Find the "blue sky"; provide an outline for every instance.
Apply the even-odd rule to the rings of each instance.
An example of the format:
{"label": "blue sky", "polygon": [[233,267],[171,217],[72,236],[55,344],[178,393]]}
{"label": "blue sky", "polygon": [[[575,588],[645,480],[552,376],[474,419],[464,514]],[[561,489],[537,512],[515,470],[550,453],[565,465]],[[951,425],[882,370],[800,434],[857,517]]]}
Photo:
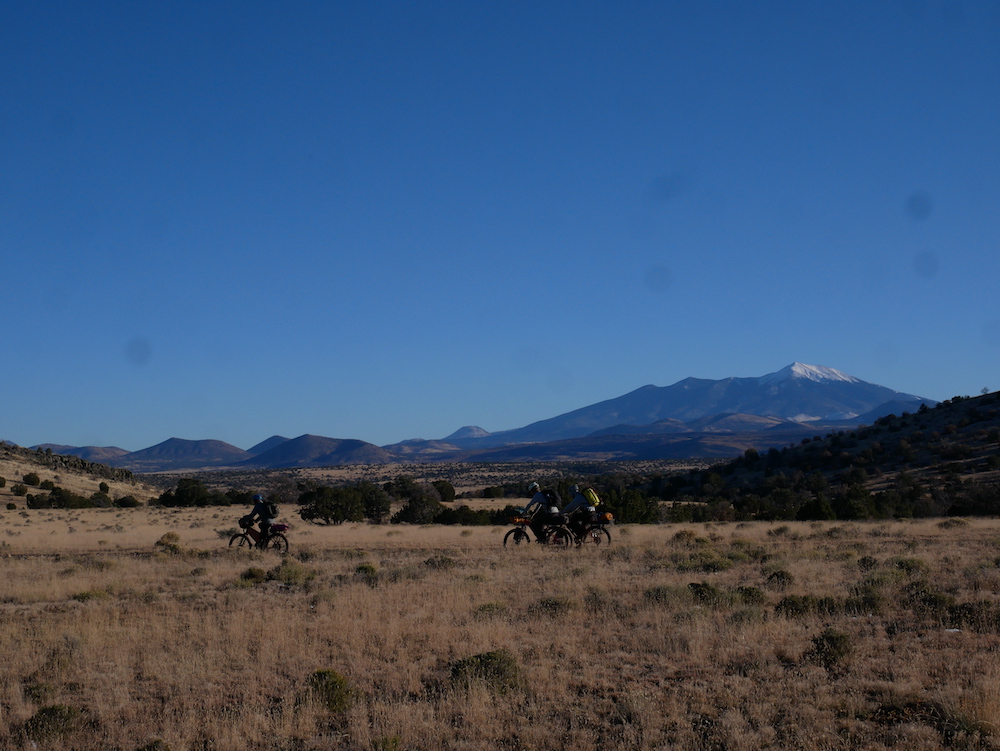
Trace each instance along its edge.
{"label": "blue sky", "polygon": [[385,444],[415,437],[440,438],[469,423],[492,431],[514,428],[653,384],[667,386],[681,379],[763,375],[798,361],[835,368],[875,383],[938,400],[1000,386],[1000,3],[929,0],[870,2],[273,2],[198,0],[154,3],[39,1],[0,8],[0,257],[4,274],[0,437],[19,444],[114,445],[134,451],[172,437],[221,439],[246,449],[269,436],[309,433]]}

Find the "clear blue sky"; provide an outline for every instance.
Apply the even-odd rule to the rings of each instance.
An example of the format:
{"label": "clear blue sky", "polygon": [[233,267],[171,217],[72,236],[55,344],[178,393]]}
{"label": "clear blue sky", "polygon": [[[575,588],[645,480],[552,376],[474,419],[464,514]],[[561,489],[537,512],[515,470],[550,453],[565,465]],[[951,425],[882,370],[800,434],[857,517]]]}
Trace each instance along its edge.
{"label": "clear blue sky", "polygon": [[135,451],[171,437],[220,439],[246,448],[272,435],[316,434],[385,444],[413,437],[440,438],[469,423],[493,431],[517,427],[653,384],[666,386],[686,377],[760,376],[797,361],[836,368],[868,381],[938,400],[1000,386],[1000,2],[955,0],[835,2],[443,2],[188,0],[155,2],[39,1],[3,4],[0,14],[0,223],[3,294],[0,438],[20,444],[113,445]]}

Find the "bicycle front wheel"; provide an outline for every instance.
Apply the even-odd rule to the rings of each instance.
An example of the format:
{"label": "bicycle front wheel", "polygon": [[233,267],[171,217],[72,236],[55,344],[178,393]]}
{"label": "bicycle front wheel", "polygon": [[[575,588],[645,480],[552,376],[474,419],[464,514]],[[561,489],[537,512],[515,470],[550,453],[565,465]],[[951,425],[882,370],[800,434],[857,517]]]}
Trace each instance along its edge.
{"label": "bicycle front wheel", "polygon": [[273,550],[283,555],[288,553],[289,545],[287,538],[281,533],[275,533],[268,538],[267,549]]}
{"label": "bicycle front wheel", "polygon": [[592,543],[595,545],[611,545],[611,536],[609,531],[603,526],[592,526],[586,530],[583,539],[583,543]]}
{"label": "bicycle front wheel", "polygon": [[516,528],[507,532],[504,538],[503,543],[504,547],[528,546],[530,543],[530,537],[522,528]]}
{"label": "bicycle front wheel", "polygon": [[237,533],[230,538],[229,547],[235,547],[247,549],[250,549],[254,547],[254,541],[245,533]]}

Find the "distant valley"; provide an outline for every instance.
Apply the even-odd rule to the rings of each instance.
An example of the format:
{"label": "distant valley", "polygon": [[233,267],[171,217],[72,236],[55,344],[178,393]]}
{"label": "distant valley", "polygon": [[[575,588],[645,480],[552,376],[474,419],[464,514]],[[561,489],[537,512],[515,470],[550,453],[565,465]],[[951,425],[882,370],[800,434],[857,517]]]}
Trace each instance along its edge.
{"label": "distant valley", "polygon": [[275,435],[246,450],[221,441],[173,438],[134,453],[115,447],[78,447],[50,444],[33,447],[143,473],[231,468],[268,469],[410,462],[458,461],[473,462],[679,459],[696,457],[723,458],[737,456],[749,449],[765,450],[826,432],[871,423],[884,415],[915,411],[923,404],[934,406],[936,401],[870,383],[831,368],[796,363],[762,377],[714,380],[689,378],[667,387],[648,385],[624,395],[511,430],[494,433],[469,425],[440,440],[415,439],[381,447],[356,439],[342,439],[308,435],[291,438]]}

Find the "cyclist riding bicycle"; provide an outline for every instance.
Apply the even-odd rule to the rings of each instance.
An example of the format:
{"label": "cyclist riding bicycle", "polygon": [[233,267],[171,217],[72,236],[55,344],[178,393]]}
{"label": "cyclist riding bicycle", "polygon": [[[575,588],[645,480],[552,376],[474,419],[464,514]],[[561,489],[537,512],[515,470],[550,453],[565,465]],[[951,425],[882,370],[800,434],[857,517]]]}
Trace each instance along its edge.
{"label": "cyclist riding bicycle", "polygon": [[553,490],[542,491],[537,482],[532,482],[528,487],[529,493],[533,492],[532,498],[523,510],[526,516],[530,515],[531,519],[528,525],[534,534],[537,542],[544,542],[544,528],[550,521],[551,517],[560,513],[558,506],[560,501],[558,494]]}
{"label": "cyclist riding bicycle", "polygon": [[253,509],[250,514],[240,521],[245,521],[248,528],[252,526],[255,520],[259,520],[260,534],[258,545],[266,541],[271,527],[275,523],[279,512],[277,506],[274,502],[266,502],[262,495],[258,494],[253,497],[254,505]]}

